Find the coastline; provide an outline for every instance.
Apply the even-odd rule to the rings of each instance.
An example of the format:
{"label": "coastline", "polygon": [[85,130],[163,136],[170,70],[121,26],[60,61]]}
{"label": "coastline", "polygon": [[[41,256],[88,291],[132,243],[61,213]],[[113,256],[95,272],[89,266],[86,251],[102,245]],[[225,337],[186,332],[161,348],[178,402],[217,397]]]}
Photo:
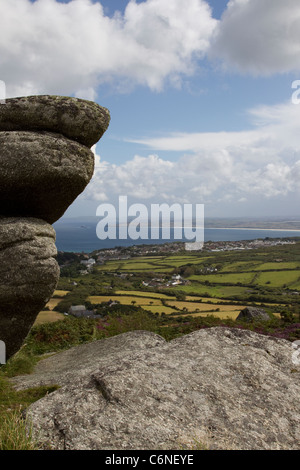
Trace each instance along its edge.
{"label": "coastline", "polygon": [[204,227],[207,229],[213,230],[211,229],[218,230],[238,230],[264,231],[276,231],[281,232],[279,231],[286,232],[300,232],[300,229],[289,229],[279,228],[281,229],[273,228],[256,228],[238,227]]}
{"label": "coastline", "polygon": [[[116,239],[111,239],[100,240],[97,236],[94,222],[85,223],[84,229],[77,221],[76,224],[58,224],[55,226],[56,234],[56,244],[58,251],[73,252],[82,252],[89,253],[96,250],[109,249],[119,246],[125,247],[143,244],[158,244],[177,241],[190,242],[183,237],[180,241],[175,239],[172,230],[170,239],[161,238],[157,240],[151,240],[151,236],[147,239],[140,239],[134,240],[128,239],[124,240]],[[295,237],[300,238],[300,229],[269,228],[227,227],[216,227],[204,226],[204,241],[238,241],[263,238],[288,238]]]}

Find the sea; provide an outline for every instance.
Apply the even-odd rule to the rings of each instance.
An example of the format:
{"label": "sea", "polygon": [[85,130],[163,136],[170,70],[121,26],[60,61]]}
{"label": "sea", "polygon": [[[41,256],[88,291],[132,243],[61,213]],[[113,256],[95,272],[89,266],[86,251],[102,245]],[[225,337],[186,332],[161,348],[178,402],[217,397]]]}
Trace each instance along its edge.
{"label": "sea", "polygon": [[[170,231],[170,236],[168,239],[161,237],[156,240],[150,238],[133,240],[129,238],[125,239],[111,239],[101,240],[97,237],[96,228],[98,222],[94,220],[62,219],[54,224],[56,235],[56,244],[58,251],[84,253],[90,253],[96,250],[107,249],[118,247],[126,247],[135,245],[150,244],[158,244],[177,241],[184,242],[189,242],[194,241],[183,238],[177,239],[173,238],[172,228]],[[300,230],[287,230],[243,228],[216,228],[204,227],[204,241],[232,241],[249,240],[271,238],[289,238],[300,237]]]}

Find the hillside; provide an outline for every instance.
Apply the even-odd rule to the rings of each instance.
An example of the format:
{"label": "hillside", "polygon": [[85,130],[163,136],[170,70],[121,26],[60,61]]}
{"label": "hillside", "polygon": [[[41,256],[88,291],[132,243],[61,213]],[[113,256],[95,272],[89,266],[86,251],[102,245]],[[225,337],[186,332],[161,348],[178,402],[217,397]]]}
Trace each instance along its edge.
{"label": "hillside", "polygon": [[[152,314],[176,317],[182,316],[203,317],[211,314],[222,319],[236,319],[240,311],[247,305],[262,306],[271,314],[278,318],[294,314],[296,320],[299,316],[300,294],[300,243],[298,239],[292,240],[281,239],[275,242],[259,241],[245,245],[240,242],[206,244],[205,249],[195,253],[180,251],[171,244],[168,252],[161,251],[161,246],[157,253],[150,246],[141,253],[135,253],[133,249],[110,250],[84,255],[80,254],[67,257],[60,253],[61,275],[57,290],[47,306],[50,311],[66,313],[72,305],[85,305],[87,309],[101,316],[109,314],[109,308],[116,304],[138,306]],[[44,318],[51,319],[51,314],[44,311],[37,320],[38,324]],[[53,319],[57,320],[57,313],[53,313]]]}

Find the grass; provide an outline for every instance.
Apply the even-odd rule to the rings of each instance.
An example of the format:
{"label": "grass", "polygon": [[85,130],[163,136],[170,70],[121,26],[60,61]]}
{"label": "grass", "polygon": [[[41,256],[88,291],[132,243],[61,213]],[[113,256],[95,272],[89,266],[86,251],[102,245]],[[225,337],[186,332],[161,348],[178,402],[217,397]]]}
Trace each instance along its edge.
{"label": "grass", "polygon": [[4,415],[0,418],[0,450],[40,450],[40,446],[37,440],[33,436],[32,430],[32,426],[30,422],[27,418],[23,416],[22,407],[13,411],[9,411]]}
{"label": "grass", "polygon": [[120,291],[122,290],[114,292],[118,295],[125,296],[130,295],[128,296],[141,297],[156,298],[168,300],[174,300],[177,298],[174,296],[170,296],[162,293],[152,292],[146,291],[148,292],[138,291],[130,291],[132,290],[124,291]]}
{"label": "grass", "polygon": [[97,270],[106,271],[114,271],[114,270],[134,272],[164,272],[168,273],[173,271],[175,267],[176,268],[188,264],[200,264],[206,261],[209,257],[181,256],[171,256],[167,257],[157,257],[153,258],[147,257],[139,258],[135,258],[127,260],[112,261],[108,261],[103,265],[97,268]]}
{"label": "grass", "polygon": [[205,311],[214,310],[215,312],[216,306],[217,304],[214,305],[210,304],[193,302],[183,301],[169,301],[165,303],[170,306],[181,310],[185,309],[191,312],[195,311],[196,310]]}
{"label": "grass", "polygon": [[122,271],[137,272],[144,271],[149,272],[154,272],[163,270],[172,271],[173,267],[167,265],[165,269],[161,265],[165,266],[167,263],[161,261],[161,258],[156,258],[151,260],[151,258],[134,258],[124,261],[120,260],[116,261],[108,261],[103,265],[96,268],[97,270],[108,271]]}
{"label": "grass", "polygon": [[[171,306],[175,306],[177,308],[181,310],[186,309],[191,312],[195,312],[196,310],[203,311],[215,311],[217,307],[218,308],[221,314],[225,312],[231,311],[235,311],[239,313],[246,306],[234,306],[229,304],[227,305],[217,304],[203,303],[205,302],[198,303],[194,302],[176,301],[169,301],[168,300],[167,305]],[[216,316],[218,316],[219,312],[216,312]]]}
{"label": "grass", "polygon": [[187,294],[196,294],[204,297],[208,294],[213,297],[221,298],[223,299],[227,299],[231,297],[239,297],[243,299],[245,294],[248,289],[247,287],[231,286],[221,286],[223,285],[215,286],[217,285],[212,286],[208,285],[200,284],[196,282],[193,282],[189,285],[180,286],[180,291],[181,291]]}
{"label": "grass", "polygon": [[38,315],[35,321],[34,326],[46,323],[55,322],[60,320],[64,320],[64,315],[58,312],[54,311],[41,311]]}
{"label": "grass", "polygon": [[174,258],[168,257],[170,258],[165,258],[159,262],[155,263],[157,264],[164,265],[168,267],[170,266],[177,267],[183,266],[189,264],[195,264],[197,265],[205,262],[208,258],[197,258],[193,257],[189,258],[185,257]]}
{"label": "grass", "polygon": [[236,273],[220,274],[200,275],[196,275],[190,276],[189,280],[194,280],[202,282],[208,281],[211,283],[221,284],[226,283],[236,284],[239,283],[247,284],[251,284],[253,280],[256,273],[250,272],[245,272],[241,273]]}
{"label": "grass", "polygon": [[294,289],[300,291],[300,280],[294,283],[291,283],[289,286],[290,289]]}
{"label": "grass", "polygon": [[13,388],[8,379],[3,366],[0,369],[0,450],[39,450],[38,442],[32,438],[32,432],[30,423],[24,416],[24,410],[32,403],[38,400],[48,394],[56,390],[59,386],[42,386],[21,391],[17,391]]}
{"label": "grass", "polygon": [[63,297],[67,295],[70,291],[66,290],[55,290],[53,296],[57,296],[62,298]]}
{"label": "grass", "polygon": [[1,426],[0,429],[0,450],[38,450],[39,448],[38,442],[33,439],[32,434],[32,429],[28,422],[23,418],[20,410],[16,410],[8,413],[0,419]]}
{"label": "grass", "polygon": [[300,269],[300,262],[266,262],[268,263],[263,263],[253,268],[253,270],[265,271],[280,270],[285,270]]}
{"label": "grass", "polygon": [[259,261],[251,260],[253,261],[242,261],[230,262],[223,265],[220,271],[221,272],[225,271],[228,272],[237,272],[235,273],[247,272],[255,270],[255,266],[256,267],[262,263]]}
{"label": "grass", "polygon": [[128,261],[122,265],[122,270],[129,271],[154,271],[156,268],[161,269],[161,266],[158,266],[154,263],[144,262],[140,262],[134,261],[130,262]]}
{"label": "grass", "polygon": [[47,307],[51,310],[53,310],[58,304],[61,300],[61,298],[51,298],[47,303],[45,307]]}
{"label": "grass", "polygon": [[236,320],[237,317],[240,311],[239,311],[233,309],[225,311],[215,312],[213,311],[215,310],[209,311],[204,311],[196,313],[194,312],[188,314],[193,318],[197,318],[201,317],[202,318],[206,317],[210,315],[216,315],[218,319],[222,320],[226,320],[228,319],[232,320]]}
{"label": "grass", "polygon": [[6,365],[2,366],[1,372],[4,372],[6,377],[13,377],[17,375],[21,375],[30,374],[33,370],[35,365],[38,361],[38,358],[30,352],[24,352],[23,347],[12,359],[8,361]]}
{"label": "grass", "polygon": [[[128,290],[128,291],[117,290],[115,293],[118,296],[130,296],[134,298],[137,297],[145,297],[149,299],[155,299],[155,298],[163,300],[172,300],[176,301],[176,297],[159,292],[139,291]],[[225,300],[221,298],[211,297],[203,297],[202,295],[194,296],[186,295],[185,301],[198,302],[209,302],[214,304],[223,303],[227,303],[231,304],[230,300]],[[205,287],[205,288],[207,292],[207,288]],[[106,296],[110,298],[112,297]],[[182,288],[182,286],[179,287]]]}
{"label": "grass", "polygon": [[187,295],[185,299],[187,301],[196,301],[207,302],[215,304],[222,303],[232,304],[233,303],[229,301],[231,300],[225,300],[221,298],[211,297],[195,296],[191,296]]}
{"label": "grass", "polygon": [[133,296],[127,295],[129,296],[90,296],[87,300],[91,302],[93,304],[99,304],[102,302],[107,302],[111,300],[114,301],[119,301],[121,304],[126,305],[131,305],[133,301],[136,305],[144,306],[142,305],[161,305],[161,301],[158,297],[158,299],[150,298],[139,296]]}
{"label": "grass", "polygon": [[155,313],[159,313],[160,315],[163,313],[165,313],[167,315],[177,312],[176,311],[174,308],[162,305],[158,305],[152,306],[150,305],[145,307],[146,310],[151,312],[155,314]]}
{"label": "grass", "polygon": [[256,279],[256,283],[259,285],[264,285],[268,284],[273,287],[282,287],[285,285],[290,285],[299,281],[300,271],[271,271],[269,272],[261,272]]}

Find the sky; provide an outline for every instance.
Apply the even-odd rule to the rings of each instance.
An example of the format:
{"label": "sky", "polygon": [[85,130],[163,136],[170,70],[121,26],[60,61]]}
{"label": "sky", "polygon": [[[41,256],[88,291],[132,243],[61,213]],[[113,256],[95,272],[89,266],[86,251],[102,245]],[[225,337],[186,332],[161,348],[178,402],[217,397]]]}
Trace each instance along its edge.
{"label": "sky", "polygon": [[0,80],[5,81],[7,97],[46,94],[66,95],[92,100],[109,109],[111,116],[109,129],[93,149],[96,161],[94,176],[85,190],[70,207],[63,217],[94,215],[99,204],[112,203],[117,207],[119,196],[127,196],[129,203],[142,203],[149,207],[154,203],[204,204],[206,217],[299,217],[300,169],[300,81],[300,4],[298,0],[68,0],[0,0]]}

